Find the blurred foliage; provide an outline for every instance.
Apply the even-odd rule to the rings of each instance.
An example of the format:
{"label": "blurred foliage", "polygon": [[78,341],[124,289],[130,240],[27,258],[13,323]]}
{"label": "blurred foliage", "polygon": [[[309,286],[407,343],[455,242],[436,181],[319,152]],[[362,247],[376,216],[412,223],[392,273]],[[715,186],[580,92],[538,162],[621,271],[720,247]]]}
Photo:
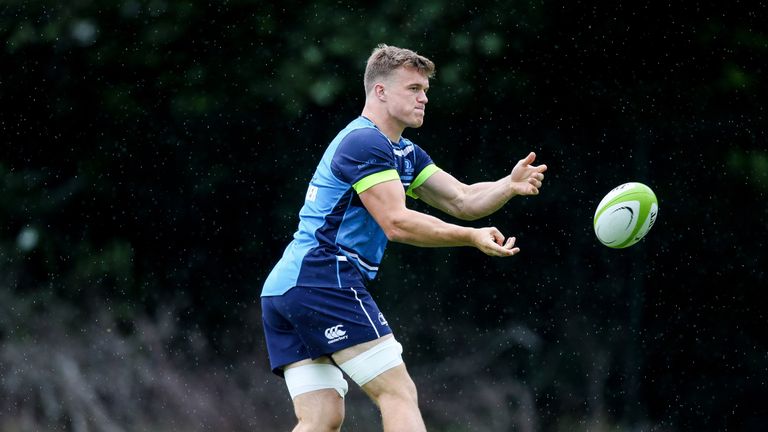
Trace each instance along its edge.
{"label": "blurred foliage", "polygon": [[[334,1],[268,3],[239,0],[205,3],[178,0],[71,2],[9,0],[0,5],[0,186],[0,247],[5,297],[25,304],[77,307],[76,322],[109,311],[125,338],[135,334],[138,319],[173,304],[182,329],[200,329],[209,340],[210,357],[223,363],[261,349],[261,330],[252,316],[262,281],[294,231],[306,183],[329,140],[363,107],[362,74],[369,52],[380,42],[412,48],[437,62],[425,127],[405,133],[432,154],[438,165],[469,183],[501,177],[530,149],[551,167],[541,196],[514,200],[504,210],[474,225],[492,224],[517,237],[523,253],[511,260],[491,260],[472,250],[425,250],[392,244],[372,291],[406,346],[408,362],[426,373],[441,364],[455,387],[464,385],[446,359],[486,353],[489,359],[476,375],[504,374],[496,384],[520,384],[533,394],[542,430],[607,419],[628,429],[650,421],[660,429],[748,429],[768,419],[763,407],[766,339],[759,331],[766,317],[753,298],[766,283],[767,162],[764,63],[768,42],[762,7],[698,5],[547,4],[534,1],[382,3],[363,7]],[[660,222],[643,242],[624,252],[597,246],[589,226],[596,202],[612,187],[632,179],[650,184],[660,199]],[[536,335],[536,348],[510,342],[485,347],[472,342],[497,331]],[[26,333],[3,315],[0,342],[18,340]],[[428,409],[437,422],[444,411],[437,404]],[[417,201],[413,208],[438,214]],[[440,388],[427,390],[439,400]]]}

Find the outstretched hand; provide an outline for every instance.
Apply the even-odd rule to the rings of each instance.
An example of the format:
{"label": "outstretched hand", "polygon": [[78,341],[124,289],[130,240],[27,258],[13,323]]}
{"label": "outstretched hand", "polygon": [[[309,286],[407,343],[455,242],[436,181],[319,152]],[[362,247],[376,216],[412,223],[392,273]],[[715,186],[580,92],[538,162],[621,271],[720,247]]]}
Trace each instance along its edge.
{"label": "outstretched hand", "polygon": [[495,256],[502,257],[514,255],[520,251],[519,247],[515,247],[515,237],[511,237],[505,240],[504,236],[496,227],[476,228],[473,241],[476,247],[484,253],[490,256]]}
{"label": "outstretched hand", "polygon": [[534,152],[530,152],[528,156],[518,162],[513,169],[510,176],[513,190],[517,195],[537,195],[542,185],[544,177],[543,173],[547,170],[547,166],[543,164],[536,166],[530,165],[535,161],[536,155]]}

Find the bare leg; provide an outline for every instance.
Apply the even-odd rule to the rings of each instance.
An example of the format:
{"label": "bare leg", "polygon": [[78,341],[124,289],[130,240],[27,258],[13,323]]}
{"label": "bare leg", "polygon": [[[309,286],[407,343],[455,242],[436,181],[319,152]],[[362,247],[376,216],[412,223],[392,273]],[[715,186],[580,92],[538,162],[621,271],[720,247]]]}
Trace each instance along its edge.
{"label": "bare leg", "polygon": [[[382,373],[361,387],[379,407],[382,417],[384,432],[427,432],[418,405],[416,388],[403,363]],[[387,335],[379,339],[351,347],[333,354],[333,358],[338,364],[342,364],[393,336]]]}
{"label": "bare leg", "polygon": [[416,387],[409,375],[404,364],[403,364],[388,370],[361,387],[378,405],[382,415],[384,432],[397,432],[401,431],[418,432],[427,432],[418,405]]}
{"label": "bare leg", "polygon": [[299,395],[293,400],[295,412],[298,422],[292,432],[339,432],[344,418],[344,405],[343,400],[335,390],[331,389],[326,389],[309,392]]}
{"label": "bare leg", "polygon": [[[298,422],[292,432],[339,432],[344,419],[345,410],[344,407],[344,400],[335,389],[322,389],[300,394],[293,399],[294,409]],[[325,358],[313,360],[304,360],[287,366],[286,369],[307,364],[317,363],[326,364],[330,363],[330,359]]]}

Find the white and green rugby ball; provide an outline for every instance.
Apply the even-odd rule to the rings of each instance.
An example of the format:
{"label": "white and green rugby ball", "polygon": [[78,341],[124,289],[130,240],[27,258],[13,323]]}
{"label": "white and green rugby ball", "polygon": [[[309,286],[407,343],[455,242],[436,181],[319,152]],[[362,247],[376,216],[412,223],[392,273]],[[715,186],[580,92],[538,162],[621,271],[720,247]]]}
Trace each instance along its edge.
{"label": "white and green rugby ball", "polygon": [[593,223],[595,233],[600,242],[611,248],[626,248],[636,243],[644,237],[652,227],[658,215],[658,201],[653,191],[646,185],[636,182],[629,182],[618,186],[609,192],[599,203],[594,216]]}

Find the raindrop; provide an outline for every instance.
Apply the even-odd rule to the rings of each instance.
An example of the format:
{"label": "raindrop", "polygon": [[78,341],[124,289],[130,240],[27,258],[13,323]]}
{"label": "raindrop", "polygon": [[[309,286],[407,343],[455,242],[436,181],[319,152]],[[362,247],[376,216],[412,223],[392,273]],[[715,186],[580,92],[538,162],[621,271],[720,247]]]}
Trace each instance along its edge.
{"label": "raindrop", "polygon": [[24,252],[29,252],[37,246],[39,238],[39,234],[37,230],[30,227],[26,227],[22,229],[17,237],[17,246]]}
{"label": "raindrop", "polygon": [[89,20],[82,19],[75,22],[71,29],[71,36],[83,46],[87,46],[91,45],[95,42],[97,29],[94,23]]}

